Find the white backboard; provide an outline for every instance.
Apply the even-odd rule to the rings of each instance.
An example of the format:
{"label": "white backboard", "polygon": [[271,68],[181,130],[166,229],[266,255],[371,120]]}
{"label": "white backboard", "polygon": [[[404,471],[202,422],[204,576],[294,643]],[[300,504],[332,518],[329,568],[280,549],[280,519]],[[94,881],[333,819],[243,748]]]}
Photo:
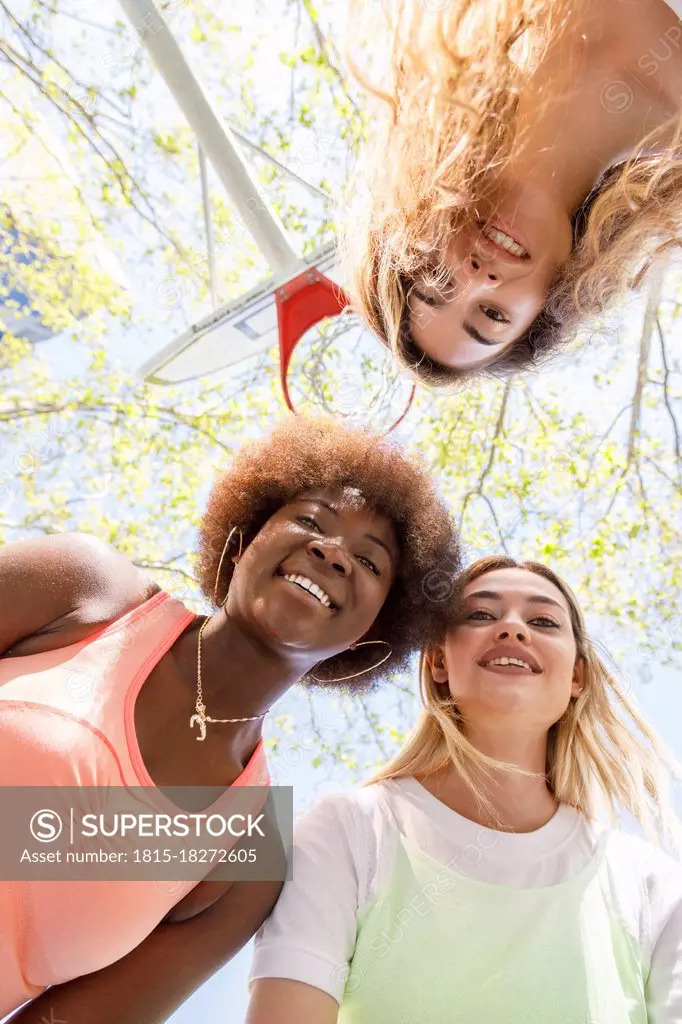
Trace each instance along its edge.
{"label": "white backboard", "polygon": [[209,314],[181,334],[143,364],[138,371],[139,375],[156,383],[175,384],[186,382],[223,370],[240,361],[267,350],[277,343],[278,335],[275,290],[307,267],[312,266],[336,283],[340,284],[335,246],[331,244],[303,262],[298,272],[268,279],[265,283]]}

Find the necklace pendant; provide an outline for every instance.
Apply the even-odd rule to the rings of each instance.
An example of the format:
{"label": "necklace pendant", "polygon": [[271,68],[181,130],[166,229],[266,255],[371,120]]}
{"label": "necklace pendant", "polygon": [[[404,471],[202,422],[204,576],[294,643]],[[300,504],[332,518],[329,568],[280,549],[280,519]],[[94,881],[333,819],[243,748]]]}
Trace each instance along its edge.
{"label": "necklace pendant", "polygon": [[196,714],[190,718],[190,729],[194,727],[195,723],[199,723],[200,735],[196,738],[198,742],[205,740],[207,732],[205,720],[200,715]]}

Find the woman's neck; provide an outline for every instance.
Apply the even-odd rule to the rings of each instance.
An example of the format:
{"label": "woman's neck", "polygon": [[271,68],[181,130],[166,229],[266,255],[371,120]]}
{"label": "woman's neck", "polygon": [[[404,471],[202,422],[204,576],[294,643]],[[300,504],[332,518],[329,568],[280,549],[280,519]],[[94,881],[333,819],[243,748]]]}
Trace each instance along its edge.
{"label": "woman's neck", "polygon": [[544,775],[546,762],[547,744],[546,737],[524,738],[495,737],[482,734],[468,737],[478,750],[494,759],[503,761],[537,774],[540,778],[495,771],[489,778],[477,768],[469,768],[474,780],[489,802],[491,811],[486,810],[452,764],[435,773],[419,778],[420,782],[437,798],[462,816],[487,828],[521,833],[535,831],[547,823],[555,814],[559,804],[548,788]]}
{"label": "woman's neck", "polygon": [[[660,0],[640,0],[636,4],[617,0],[602,0],[598,3],[576,3],[562,35],[548,51],[533,78],[532,87],[520,97],[518,113],[518,150],[504,171],[504,178],[559,195],[569,217],[574,214],[605,170],[632,155],[645,136],[682,112],[682,31],[672,11]],[[670,140],[660,140],[659,149]]]}
{"label": "woman's neck", "polygon": [[[263,641],[244,629],[223,611],[218,611],[206,623],[201,639],[201,673],[202,695],[208,717],[216,718],[244,718],[262,715],[312,666],[294,655],[288,663]],[[177,640],[172,649],[175,660],[191,693],[193,707],[197,697],[199,633],[204,620],[200,618]]]}
{"label": "woman's neck", "polygon": [[[240,775],[260,740],[263,724],[262,717],[251,721],[208,723],[202,743],[200,728],[190,726],[197,699],[198,640],[203,618],[196,618],[177,639],[143,686],[135,705],[135,726],[143,760],[156,786],[179,785],[228,786]],[[221,611],[212,616],[202,634],[202,694],[207,716],[213,719],[237,719],[261,715],[312,666],[298,663],[295,656],[288,664],[231,620]]]}

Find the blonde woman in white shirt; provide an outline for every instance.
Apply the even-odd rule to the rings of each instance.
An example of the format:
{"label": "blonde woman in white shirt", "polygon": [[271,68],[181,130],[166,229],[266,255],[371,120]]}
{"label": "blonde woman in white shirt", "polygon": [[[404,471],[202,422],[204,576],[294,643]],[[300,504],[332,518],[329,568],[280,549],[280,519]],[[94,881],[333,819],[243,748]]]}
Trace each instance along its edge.
{"label": "blonde woman in white shirt", "polygon": [[[472,565],[462,577],[456,616],[443,643],[422,656],[422,714],[403,751],[359,792],[327,797],[300,821],[295,841],[293,876],[256,939],[249,1024],[493,1024],[678,1024],[682,1019],[682,864],[657,846],[666,838],[675,850],[680,827],[669,802],[668,783],[681,769],[589,644],[577,600],[564,582],[543,565],[490,557]],[[627,810],[649,834],[648,841],[620,831],[604,812]]]}

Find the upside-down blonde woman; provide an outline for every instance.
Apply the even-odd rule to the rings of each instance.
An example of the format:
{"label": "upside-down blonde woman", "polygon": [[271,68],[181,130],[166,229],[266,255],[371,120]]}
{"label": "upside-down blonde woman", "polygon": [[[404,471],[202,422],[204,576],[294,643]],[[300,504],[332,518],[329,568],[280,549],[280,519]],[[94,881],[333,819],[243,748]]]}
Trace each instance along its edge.
{"label": "upside-down blonde woman", "polygon": [[[351,59],[365,84],[379,95],[375,138],[362,152],[345,239],[348,284],[355,308],[425,384],[446,385],[484,373],[502,375],[538,365],[544,355],[571,338],[584,319],[607,310],[616,296],[639,284],[652,257],[682,240],[682,50],[682,0],[390,0],[358,0],[353,6]],[[371,56],[377,38],[389,60],[380,72]]]}
{"label": "upside-down blonde woman", "polygon": [[[248,1024],[417,1024],[678,1024],[682,1019],[682,865],[658,847],[660,837],[676,842],[680,827],[669,804],[667,787],[679,768],[591,647],[575,596],[553,572],[538,564],[488,557],[464,572],[455,616],[443,642],[422,657],[422,717],[401,753],[360,792],[327,797],[301,821],[295,841],[292,879],[257,938]],[[626,808],[650,833],[653,842],[620,832],[604,812]]]}

